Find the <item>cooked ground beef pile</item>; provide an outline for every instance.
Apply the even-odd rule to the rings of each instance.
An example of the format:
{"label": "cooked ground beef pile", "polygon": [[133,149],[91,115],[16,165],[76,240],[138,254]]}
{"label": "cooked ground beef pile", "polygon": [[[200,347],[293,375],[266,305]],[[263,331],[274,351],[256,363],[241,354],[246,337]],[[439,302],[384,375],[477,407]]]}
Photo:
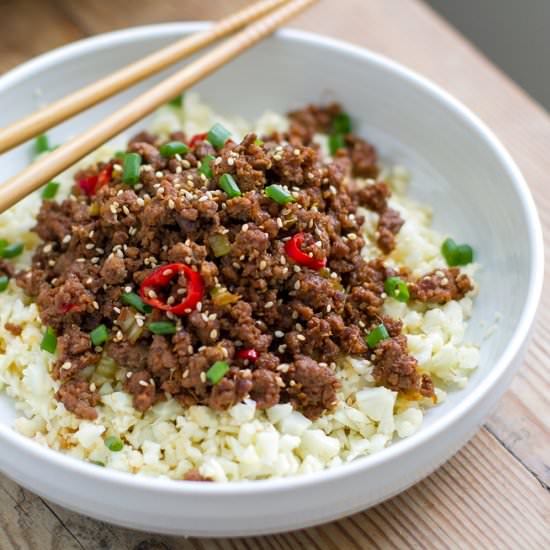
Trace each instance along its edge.
{"label": "cooked ground beef pile", "polygon": [[[58,334],[57,355],[52,375],[62,383],[56,397],[77,416],[94,420],[101,398],[89,378],[89,372],[108,357],[125,371],[125,390],[132,394],[135,408],[143,412],[158,401],[174,396],[184,405],[205,404],[217,410],[225,409],[249,396],[261,410],[286,401],[312,419],[335,406],[338,381],[334,371],[340,356],[368,357],[373,363],[376,383],[412,396],[434,397],[431,377],[418,371],[417,361],[408,353],[400,321],[383,317],[384,280],[397,275],[407,282],[412,299],[439,304],[463,297],[472,287],[470,280],[455,268],[434,272],[414,281],[406,271],[396,273],[384,265],[384,255],[390,253],[403,220],[388,204],[390,193],[387,183],[374,181],[378,174],[376,149],[361,138],[347,133],[332,161],[326,162],[312,137],[317,133],[328,133],[341,112],[338,104],[322,108],[312,106],[290,114],[289,133],[266,136],[247,135],[239,145],[231,140],[216,150],[202,135],[192,139],[189,152],[165,156],[158,151],[162,143],[157,136],[142,133],[129,142],[128,151],[140,154],[142,161],[138,183],[131,185],[122,182],[122,160],[118,157],[77,174],[72,195],[62,202],[44,201],[35,230],[44,242],[35,253],[31,270],[18,274],[18,284],[37,302],[42,322]],[[201,301],[177,315],[157,307],[140,311],[121,298],[127,293],[139,294],[145,280],[155,271],[172,264],[182,264],[197,273],[203,285]],[[145,289],[144,302],[177,305],[191,293],[187,273],[170,274],[162,288]],[[379,214],[377,238],[381,257],[370,261],[361,257],[363,217],[357,212],[360,205]],[[295,201],[282,205],[265,194],[265,187],[274,184],[282,185]],[[389,335],[370,349],[364,337],[383,322]],[[241,194],[232,198],[219,186],[223,175],[231,174]],[[297,234],[303,237],[298,249],[309,261],[297,261],[285,247]],[[108,341],[94,346],[90,333],[102,324],[108,329]],[[199,169],[212,154],[210,175]],[[172,334],[152,329],[160,321]],[[188,142],[185,135],[176,133],[170,139]],[[214,365],[222,371],[214,380],[210,374]]]}

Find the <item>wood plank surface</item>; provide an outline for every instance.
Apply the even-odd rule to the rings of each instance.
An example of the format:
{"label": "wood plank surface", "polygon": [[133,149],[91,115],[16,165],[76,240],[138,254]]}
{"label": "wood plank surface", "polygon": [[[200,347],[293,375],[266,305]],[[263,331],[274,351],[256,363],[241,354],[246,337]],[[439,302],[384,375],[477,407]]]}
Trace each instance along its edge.
{"label": "wood plank surface", "polygon": [[[323,548],[345,550],[368,548],[550,548],[550,405],[549,390],[550,320],[550,293],[544,293],[537,328],[522,369],[484,428],[454,457],[431,476],[404,493],[366,512],[320,527],[282,535],[244,539],[205,540],[154,536],[105,525],[43,501],[0,475],[0,549],[130,549],[134,550]],[[550,166],[550,116],[422,2],[414,0],[323,0],[318,6],[296,21],[293,26],[340,38],[390,56],[437,82],[475,111],[498,135],[520,166],[535,197],[546,235],[550,236],[550,187],[547,183]],[[124,27],[157,22],[220,17],[246,4],[246,0],[108,0],[0,0],[0,73],[41,52],[85,36]]]}

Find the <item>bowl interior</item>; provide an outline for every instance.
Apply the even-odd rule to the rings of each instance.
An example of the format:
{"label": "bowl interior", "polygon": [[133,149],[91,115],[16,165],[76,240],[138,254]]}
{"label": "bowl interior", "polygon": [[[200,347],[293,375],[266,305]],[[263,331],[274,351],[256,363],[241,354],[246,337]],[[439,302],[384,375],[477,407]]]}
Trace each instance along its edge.
{"label": "bowl interior", "polygon": [[[195,87],[206,101],[220,111],[254,118],[267,109],[282,112],[313,102],[337,100],[352,114],[359,132],[377,146],[383,159],[406,166],[412,173],[411,196],[434,206],[434,227],[474,246],[481,267],[477,278],[481,288],[469,329],[469,338],[481,344],[481,367],[473,374],[467,389],[450,394],[446,402],[426,414],[425,427],[436,422],[478,385],[488,375],[511,338],[526,302],[532,277],[533,248],[523,195],[501,157],[479,127],[457,106],[444,100],[408,73],[389,65],[376,57],[290,33],[283,33],[262,43]],[[5,125],[39,107],[175,40],[184,30],[195,30],[196,26],[167,25],[145,28],[134,33],[96,40],[67,50],[65,55],[50,57],[0,81],[0,104],[10,108],[0,110],[0,125]],[[54,143],[60,143],[91,125],[163,77],[166,72],[56,127],[50,134]],[[24,144],[1,158],[0,181],[24,168],[31,158],[31,144]],[[5,397],[0,397],[0,424],[10,425],[14,414],[13,407]],[[497,331],[488,339],[482,342],[485,331],[481,323],[493,324],[497,313],[501,315]],[[147,125],[143,120],[136,128]]]}

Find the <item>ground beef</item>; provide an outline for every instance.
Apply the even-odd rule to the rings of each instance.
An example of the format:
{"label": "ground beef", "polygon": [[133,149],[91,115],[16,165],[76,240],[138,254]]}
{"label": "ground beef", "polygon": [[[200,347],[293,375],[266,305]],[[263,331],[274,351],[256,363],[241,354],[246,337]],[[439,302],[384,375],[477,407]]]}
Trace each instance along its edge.
{"label": "ground beef", "polygon": [[452,300],[460,300],[469,292],[473,289],[473,285],[468,275],[461,273],[457,267],[436,270],[423,276],[416,281],[409,284],[410,295],[414,299],[424,302],[444,304]]}
{"label": "ground beef", "polygon": [[208,482],[213,481],[209,478],[205,477],[200,474],[199,470],[195,468],[188,470],[184,475],[184,480],[186,481],[203,482]]}
{"label": "ground beef", "polygon": [[12,265],[8,262],[6,260],[0,259],[0,275],[3,275],[12,278],[15,272]]}
{"label": "ground beef", "polygon": [[73,379],[62,384],[56,394],[56,398],[63,403],[67,410],[79,417],[88,420],[95,420],[98,416],[95,407],[100,403],[100,397],[98,393],[90,387],[89,383],[84,380]]}
{"label": "ground beef", "polygon": [[[230,139],[219,151],[203,140],[195,141],[187,154],[166,158],[159,153],[162,138],[144,132],[131,141],[127,150],[142,155],[140,183],[131,187],[121,181],[121,159],[111,158],[112,180],[89,196],[76,183],[72,196],[62,202],[44,201],[34,230],[44,242],[36,249],[31,269],[16,275],[17,283],[37,303],[42,321],[58,334],[57,355],[52,375],[62,383],[56,397],[71,411],[84,418],[95,418],[100,395],[84,380],[103,357],[112,359],[123,372],[117,373],[118,387],[132,395],[134,407],[141,412],[172,395],[184,406],[200,404],[222,411],[247,398],[255,399],[259,410],[288,402],[312,419],[336,406],[339,383],[334,371],[341,356],[351,355],[373,360],[375,381],[397,391],[433,396],[433,383],[428,375],[420,373],[415,360],[408,353],[400,321],[382,316],[385,279],[397,272],[386,267],[383,255],[392,251],[403,219],[387,205],[392,192],[384,181],[370,181],[378,176],[377,154],[372,145],[352,134],[344,135],[344,145],[329,163],[313,140],[315,133],[333,133],[341,108],[336,104],[325,107],[310,106],[290,114],[289,132],[259,137],[250,133],[239,144]],[[177,316],[156,307],[151,311],[137,311],[126,303],[125,293],[138,293],[144,280],[155,271],[173,263],[184,264],[199,274],[205,289],[199,304]],[[414,300],[438,303],[459,298],[471,289],[471,281],[454,268],[415,279],[404,273]],[[359,207],[378,213],[378,244],[382,255],[369,261],[362,257],[364,220]],[[180,303],[190,292],[185,274],[180,274],[155,291],[156,299],[170,305]],[[311,269],[287,254],[288,239],[303,232],[302,252],[326,267]],[[370,351],[364,337],[383,320],[391,337]],[[265,186],[282,184],[294,199],[283,206],[266,196]],[[230,199],[219,187],[222,175],[231,174],[242,195]],[[103,323],[110,339],[96,347],[91,344],[89,333]],[[152,322],[172,322],[175,334],[154,334]],[[213,382],[209,371],[217,362],[227,362],[225,375]],[[206,155],[213,155],[211,179],[198,170]],[[78,174],[75,178],[95,176],[108,165],[99,163]],[[0,273],[13,274],[9,263],[0,262]],[[215,246],[221,237],[227,249],[220,255]],[[256,351],[255,359],[242,359],[241,352]],[[170,139],[186,140],[186,136],[177,132]]]}

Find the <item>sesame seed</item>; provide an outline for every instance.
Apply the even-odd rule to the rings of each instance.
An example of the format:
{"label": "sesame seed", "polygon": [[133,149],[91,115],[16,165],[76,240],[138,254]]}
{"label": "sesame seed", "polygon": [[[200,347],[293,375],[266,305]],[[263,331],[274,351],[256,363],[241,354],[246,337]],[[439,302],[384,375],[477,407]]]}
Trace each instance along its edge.
{"label": "sesame seed", "polygon": [[72,238],[71,235],[67,235],[63,238],[62,243],[65,244],[66,244],[71,241]]}
{"label": "sesame seed", "polygon": [[81,263],[83,263],[87,260],[84,258],[78,258],[77,257],[76,262]]}
{"label": "sesame seed", "polygon": [[294,289],[297,290],[299,290],[301,285],[300,281],[296,281],[294,285]]}
{"label": "sesame seed", "polygon": [[247,231],[249,227],[247,223],[243,224],[241,229],[244,233],[245,232]]}
{"label": "sesame seed", "polygon": [[382,292],[380,296],[382,299],[386,299],[387,298],[387,294],[384,292]]}
{"label": "sesame seed", "polygon": [[127,372],[126,374],[126,378],[129,379],[133,376],[133,373],[131,372]]}
{"label": "sesame seed", "polygon": [[92,303],[93,307],[97,310],[99,310],[99,303],[98,305],[97,301],[93,301]]}
{"label": "sesame seed", "polygon": [[[43,247],[43,252],[47,254],[48,253],[52,251],[53,247],[53,245],[52,244],[48,244]],[[93,245],[92,246],[93,248]]]}
{"label": "sesame seed", "polygon": [[113,308],[113,312],[114,311],[118,314],[122,313],[121,312],[120,308],[116,307],[115,305]]}
{"label": "sesame seed", "polygon": [[210,333],[209,335],[212,340],[215,340],[218,336],[218,331],[215,329],[213,329]]}
{"label": "sesame seed", "polygon": [[228,157],[227,163],[229,166],[233,166],[235,163],[235,162],[234,158],[230,157],[229,159]]}
{"label": "sesame seed", "polygon": [[448,285],[449,281],[448,278],[444,277],[441,281],[442,285],[444,286]]}
{"label": "sesame seed", "polygon": [[175,207],[175,202],[171,199],[169,199],[168,204],[169,209],[174,209]]}
{"label": "sesame seed", "polygon": [[293,267],[294,272],[298,273],[301,272],[301,268],[299,266],[295,265]]}
{"label": "sesame seed", "polygon": [[350,233],[346,236],[351,240],[352,240],[352,241],[357,239],[357,235],[354,233]]}
{"label": "sesame seed", "polygon": [[300,154],[300,150],[296,148],[296,149],[293,150],[293,153],[295,156],[299,156]]}
{"label": "sesame seed", "polygon": [[158,178],[164,177],[162,176],[164,175],[162,171],[157,171],[156,173],[155,171],[155,176]]}
{"label": "sesame seed", "polygon": [[205,372],[201,372],[200,377],[201,381],[204,383],[206,383],[206,376]]}
{"label": "sesame seed", "polygon": [[182,166],[187,169],[189,169],[191,165],[189,161],[185,159],[183,159],[182,162]]}
{"label": "sesame seed", "polygon": [[147,381],[141,380],[138,383],[139,385],[143,387],[147,387],[149,385]]}
{"label": "sesame seed", "polygon": [[274,305],[272,301],[270,301],[266,303],[264,307],[265,309],[269,309],[273,307],[273,305]]}
{"label": "sesame seed", "polygon": [[155,299],[157,298],[157,295],[155,291],[151,289],[147,293],[150,298]]}
{"label": "sesame seed", "polygon": [[97,388],[96,389],[96,385],[95,383],[91,383],[89,386],[90,391],[95,392]]}
{"label": "sesame seed", "polygon": [[278,330],[274,332],[275,336],[275,337],[280,338],[284,337],[284,332],[283,332],[279,330]]}
{"label": "sesame seed", "polygon": [[265,270],[267,266],[267,262],[264,260],[262,260],[259,265],[260,270]]}
{"label": "sesame seed", "polygon": [[67,370],[71,369],[72,365],[70,362],[66,362],[62,364],[61,369],[63,370]]}
{"label": "sesame seed", "polygon": [[133,290],[132,286],[127,286],[124,288],[125,292],[129,293]]}
{"label": "sesame seed", "polygon": [[91,263],[94,264],[98,263],[100,260],[100,258],[96,256],[96,257],[91,258]]}
{"label": "sesame seed", "polygon": [[174,304],[175,302],[175,298],[173,296],[169,296],[166,301],[167,304],[170,305]]}
{"label": "sesame seed", "polygon": [[283,353],[285,352],[287,347],[286,344],[281,344],[283,345],[278,346],[278,349],[279,353]]}

